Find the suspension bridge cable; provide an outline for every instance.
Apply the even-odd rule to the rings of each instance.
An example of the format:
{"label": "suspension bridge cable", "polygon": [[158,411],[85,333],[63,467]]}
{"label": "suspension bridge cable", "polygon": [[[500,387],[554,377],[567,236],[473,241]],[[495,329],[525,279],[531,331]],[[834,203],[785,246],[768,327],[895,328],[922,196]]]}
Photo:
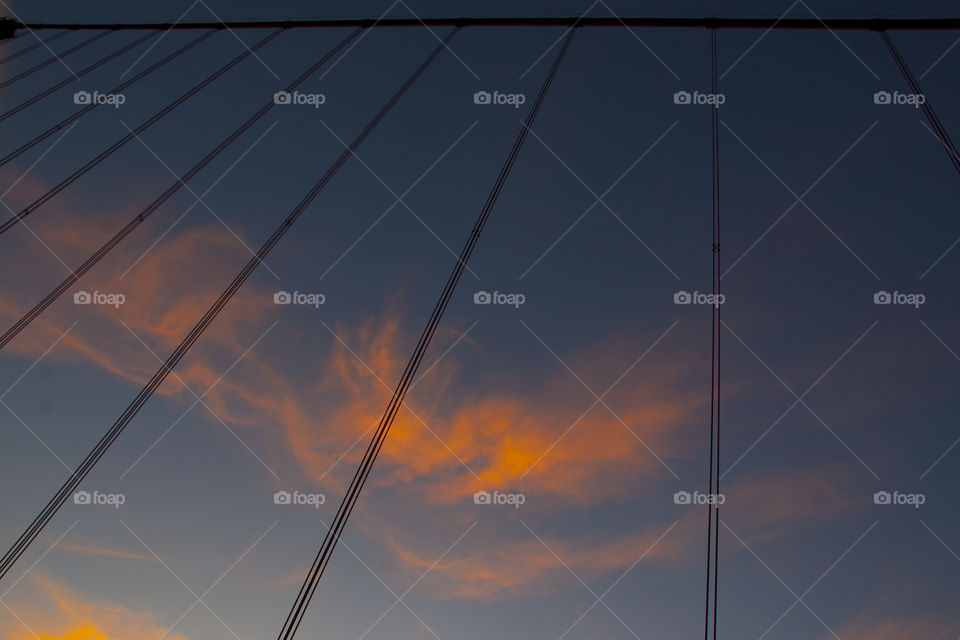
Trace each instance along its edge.
{"label": "suspension bridge cable", "polygon": [[437,47],[355,138],[348,148],[344,150],[236,276],[140,391],[116,421],[19,538],[0,560],[0,581],[7,574],[16,561],[38,535],[84,478],[131,421],[156,390],[243,284],[362,143],[387,115],[412,85],[446,46],[452,36],[459,29],[455,29]]}
{"label": "suspension bridge cable", "polygon": [[280,34],[285,30],[281,28],[274,31],[250,47],[244,47],[244,51],[135,128],[130,131],[110,146],[13,216],[0,225],[0,234],[5,233],[21,220],[29,215],[100,163],[146,130],[151,126],[205,88]]}
{"label": "suspension bridge cable", "polygon": [[[720,262],[721,249],[720,228],[720,167],[719,144],[719,104],[715,103],[712,110],[713,186],[714,234],[713,261],[713,286],[714,302],[712,312],[715,318],[714,331],[716,336],[715,353],[716,362],[715,423],[715,452],[714,469],[715,477],[714,486],[716,494],[714,500],[713,581],[713,640],[717,639],[719,537],[721,492],[720,485],[720,462],[721,424],[720,415],[721,355],[722,329],[719,298],[722,294],[720,288],[721,267]],[[715,27],[712,31],[712,90],[715,97],[719,97],[719,81],[717,69],[717,40],[718,32]]]}
{"label": "suspension bridge cable", "polygon": [[0,114],[0,122],[6,119],[66,86],[139,45],[149,39],[163,32],[156,29],[125,45],[90,65],[75,73],[16,106]]}
{"label": "suspension bridge cable", "polygon": [[[8,343],[111,251],[203,169],[275,106],[275,101],[272,99],[245,121],[183,175],[179,177],[159,196],[117,232],[79,266],[66,277],[49,293],[0,336],[0,349],[4,348]],[[289,93],[293,91],[357,37],[366,27],[358,27],[288,85],[284,90]]]}
{"label": "suspension bridge cable", "polygon": [[[712,289],[711,332],[710,417],[708,480],[708,528],[704,636],[705,640],[709,640],[711,624],[711,604],[713,614],[712,618],[713,640],[717,638],[717,584],[720,480],[719,468],[720,442],[719,403],[719,354],[720,330],[718,297],[719,289],[719,181],[719,124],[718,103],[711,104],[711,143],[712,239],[711,256],[712,266],[711,285]],[[711,28],[711,92],[715,99],[718,95],[717,54],[717,28]]]}
{"label": "suspension bridge cable", "polygon": [[960,156],[954,143],[934,110],[930,100],[922,91],[917,80],[909,68],[899,51],[886,31],[879,31],[881,36],[893,58],[912,91],[917,96],[925,96],[921,107],[935,133],[948,155],[955,170],[960,174]]}
{"label": "suspension bridge cable", "polygon": [[38,35],[38,42],[32,44],[1,59],[0,60],[0,65],[15,59],[40,47],[46,46],[71,32],[70,30],[65,30],[56,33],[45,40],[40,40]]}
{"label": "suspension bridge cable", "polygon": [[488,218],[542,104],[575,32],[574,26],[569,31],[530,110],[490,193],[447,281],[373,437],[339,507],[332,525],[328,530],[280,633],[279,640],[293,640],[330,558],[388,433],[391,425],[402,404],[407,391],[478,240]]}
{"label": "suspension bridge cable", "polygon": [[54,53],[44,61],[0,83],[0,89],[3,89],[57,62],[63,62],[63,59],[110,34],[112,31],[104,31],[89,38],[61,53]]}
{"label": "suspension bridge cable", "polygon": [[[4,166],[65,127],[71,124],[97,107],[101,103],[91,101],[91,103],[76,112],[25,143],[13,151],[0,158],[0,167]],[[185,44],[106,93],[113,94],[121,93],[128,88],[156,71],[214,34],[217,30],[209,30]]]}

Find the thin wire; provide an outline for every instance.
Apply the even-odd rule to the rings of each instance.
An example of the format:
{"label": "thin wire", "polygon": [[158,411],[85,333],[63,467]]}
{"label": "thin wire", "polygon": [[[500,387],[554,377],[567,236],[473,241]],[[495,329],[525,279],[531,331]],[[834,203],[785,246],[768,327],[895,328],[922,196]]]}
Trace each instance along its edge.
{"label": "thin wire", "polygon": [[713,188],[714,230],[714,244],[713,251],[714,261],[712,291],[714,296],[712,313],[715,318],[713,333],[716,337],[715,351],[716,363],[716,387],[715,398],[716,416],[715,420],[716,440],[714,471],[716,475],[714,485],[716,493],[713,500],[715,513],[714,522],[713,557],[713,640],[717,639],[718,593],[718,564],[719,554],[718,550],[720,518],[720,439],[721,433],[720,410],[720,353],[722,333],[721,329],[720,304],[717,299],[720,294],[719,285],[721,243],[720,238],[720,169],[719,146],[719,116],[717,99],[719,95],[719,81],[717,73],[717,28],[712,29],[712,91],[716,100],[712,108]]}
{"label": "thin wire", "polygon": [[0,60],[0,64],[4,64],[40,47],[48,45],[52,42],[72,32],[68,30],[58,32],[45,40],[40,40],[37,42],[7,56],[1,59]]}
{"label": "thin wire", "polygon": [[0,122],[6,119],[66,86],[139,45],[149,39],[161,33],[160,29],[149,33],[123,46],[92,64],[64,79],[52,86],[0,115]]}
{"label": "thin wire", "polygon": [[55,53],[44,61],[0,83],[0,89],[5,88],[57,62],[62,62],[63,59],[110,34],[112,31],[103,31],[59,54]]}
{"label": "thin wire", "polygon": [[383,416],[345,495],[334,519],[316,556],[280,633],[279,640],[292,640],[300,625],[330,558],[388,433],[391,425],[402,404],[405,395],[434,334],[449,301],[472,253],[488,218],[525,140],[530,127],[536,117],[575,32],[575,26],[570,29],[508,156],[451,273]]}
{"label": "thin wire", "polygon": [[[100,105],[100,103],[91,101],[91,103],[22,145],[15,150],[0,158],[0,167],[4,166],[41,142],[74,122]],[[216,33],[216,30],[208,30],[132,77],[106,93],[112,94],[118,94],[146,77]]]}
{"label": "thin wire", "polygon": [[[251,116],[200,160],[188,171],[177,179],[159,196],[118,231],[30,310],[0,336],[0,350],[4,347],[65,292],[149,217],[165,203],[220,154],[275,106],[272,99]],[[290,93],[361,33],[365,27],[361,27],[356,29],[288,85],[283,91]]]}
{"label": "thin wire", "polygon": [[[107,432],[47,504],[41,512],[0,561],[0,581],[6,575],[16,561],[42,530],[85,477],[198,339],[248,278],[361,144],[372,132],[426,68],[423,64],[374,117],[327,170],[242,269],[154,374]],[[433,60],[446,45],[455,31],[433,51],[426,64]]]}
{"label": "thin wire", "polygon": [[21,220],[31,214],[93,168],[199,92],[279,35],[285,30],[281,28],[272,32],[251,47],[246,47],[242,53],[223,66],[132,130],[45,193],[23,209],[0,225],[0,234],[6,233]]}
{"label": "thin wire", "polygon": [[915,95],[924,97],[921,107],[934,130],[939,140],[946,151],[955,170],[960,174],[960,156],[954,143],[934,110],[928,97],[922,91],[918,82],[886,31],[880,31],[881,36],[901,72]]}
{"label": "thin wire", "polygon": [[[717,542],[719,523],[719,428],[719,307],[717,303],[719,263],[719,200],[718,111],[716,102],[711,105],[711,141],[712,239],[711,256],[712,268],[711,353],[708,485],[708,531],[706,573],[704,639],[710,638],[711,587],[713,596],[713,638],[716,639],[717,565]],[[716,100],[718,93],[717,54],[717,28],[711,28],[711,92]]]}

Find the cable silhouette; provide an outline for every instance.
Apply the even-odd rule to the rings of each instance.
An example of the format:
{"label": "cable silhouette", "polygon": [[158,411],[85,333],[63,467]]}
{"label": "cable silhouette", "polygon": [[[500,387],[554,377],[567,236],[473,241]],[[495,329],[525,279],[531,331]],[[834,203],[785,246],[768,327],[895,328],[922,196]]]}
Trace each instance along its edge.
{"label": "cable silhouette", "polygon": [[0,560],[0,581],[7,574],[17,560],[44,528],[71,494],[122,432],[237,291],[356,150],[385,117],[443,49],[458,29],[454,29],[434,50],[355,138],[348,148],[344,150],[229,284],[140,391],[107,432],[13,545]]}
{"label": "cable silhouette", "polygon": [[[0,158],[0,167],[4,166],[21,155],[99,106],[101,103],[92,102],[76,112],[25,143],[13,151]],[[214,34],[217,30],[209,30],[169,54],[121,84],[106,92],[113,94],[120,93],[153,73]]]}
{"label": "cable silhouette", "polygon": [[935,112],[929,99],[922,91],[915,77],[886,31],[880,31],[881,36],[898,67],[914,94],[918,96],[923,95],[924,100],[921,107],[942,146],[943,146],[956,172],[960,175],[960,156],[955,145]]}
{"label": "cable silhouette", "polygon": [[38,42],[37,42],[9,55],[1,59],[0,60],[0,65],[26,54],[40,47],[46,46],[71,32],[68,29],[57,33],[44,40],[40,40],[38,36]]}
{"label": "cable silhouette", "polygon": [[89,171],[146,130],[161,119],[212,83],[280,34],[284,29],[277,29],[250,47],[246,47],[242,53],[223,66],[132,130],[66,178],[0,225],[0,234],[5,233],[23,219],[34,212],[47,202]]}
{"label": "cable silhouette", "polygon": [[720,28],[827,30],[861,30],[872,31],[888,29],[929,30],[960,29],[960,17],[883,17],[861,18],[814,16],[807,18],[794,17],[702,16],[624,16],[612,14],[608,16],[516,16],[383,18],[376,20],[362,18],[330,19],[193,22],[111,23],[34,23],[18,24],[18,28],[43,29],[144,29],[183,30],[212,28],[241,29],[290,28],[334,28],[353,27],[376,24],[383,27],[450,27],[454,26],[581,27]]}
{"label": "cable silhouette", "polygon": [[[720,219],[719,144],[719,122],[718,105],[715,101],[711,106],[711,181],[712,201],[711,205],[712,231],[711,259],[712,263],[711,285],[712,289],[711,332],[710,417],[708,480],[708,527],[704,638],[709,640],[710,636],[712,609],[712,639],[716,640],[717,633],[718,551],[720,477],[720,409],[719,404],[720,366],[720,306],[718,302],[720,265],[719,261],[720,251],[719,225]],[[711,92],[715,99],[718,95],[717,50],[717,29],[712,27],[710,44],[711,50]]]}
{"label": "cable silhouette", "polygon": [[110,34],[112,31],[103,31],[59,54],[54,53],[43,62],[36,65],[0,83],[0,89],[3,89],[57,62],[62,62],[63,59]]}
{"label": "cable silhouette", "polygon": [[[715,476],[714,523],[714,539],[713,556],[714,560],[713,579],[713,640],[717,639],[718,593],[718,579],[720,508],[720,464],[721,422],[720,418],[721,358],[722,329],[720,305],[718,296],[722,295],[720,288],[721,266],[720,187],[719,126],[719,104],[714,104],[712,111],[713,184],[714,234],[713,256],[714,258],[712,290],[714,295],[713,313],[716,339],[715,351],[716,365],[716,390],[715,395],[716,416],[715,420],[716,440],[714,472]],[[715,96],[719,96],[719,81],[717,69],[717,28],[712,30],[712,90]]]}
{"label": "cable silhouette", "polygon": [[158,30],[154,30],[139,38],[125,45],[90,65],[75,73],[7,111],[0,114],[0,122],[15,114],[79,79],[110,61],[116,58],[162,32]]}
{"label": "cable silhouette", "polygon": [[[0,349],[4,348],[7,344],[104,257],[202,170],[275,106],[275,101],[271,99],[215,147],[182,176],[178,178],[159,196],[118,231],[48,294],[0,336]],[[365,27],[358,27],[287,86],[284,90],[289,93],[295,89],[359,35]]]}
{"label": "cable silhouette", "polygon": [[537,115],[576,30],[575,26],[569,30],[513,145],[450,275],[405,369],[374,435],[369,444],[338,509],[332,525],[328,530],[279,635],[277,640],[293,640],[321,578],[393,422],[452,295],[520,151],[529,130]]}

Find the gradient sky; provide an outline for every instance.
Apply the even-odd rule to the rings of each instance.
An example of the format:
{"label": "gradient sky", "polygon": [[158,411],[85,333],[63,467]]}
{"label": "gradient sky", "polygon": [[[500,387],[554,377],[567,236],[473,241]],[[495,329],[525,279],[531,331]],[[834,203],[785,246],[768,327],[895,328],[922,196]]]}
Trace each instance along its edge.
{"label": "gradient sky", "polygon": [[[674,292],[710,290],[710,107],[673,104],[675,91],[709,91],[709,36],[707,30],[579,29],[496,207],[303,623],[301,637],[330,639],[693,638],[703,629],[706,507],[674,504],[676,491],[707,491],[710,307],[674,305]],[[958,407],[960,382],[959,179],[918,108],[874,104],[873,93],[908,89],[877,33],[738,30],[719,34],[723,294],[722,414],[719,636],[733,638],[954,639],[960,636],[960,553]],[[0,587],[0,634],[7,639],[135,640],[275,637],[396,382],[556,51],[560,28],[465,28],[317,198],[80,487],[126,498],[123,506],[66,504]],[[278,106],[219,157],[3,350],[0,362],[0,541],[11,544],[259,245],[438,41],[427,29],[377,29],[300,87],[327,97],[322,107]],[[5,328],[283,86],[348,33],[332,30],[288,30],[126,146],[0,239],[0,314]],[[2,202],[17,211],[267,32],[216,34],[125,93],[121,108],[101,107],[0,171]],[[478,15],[579,15],[585,3],[352,3],[214,1],[151,3],[6,2],[6,13],[27,21],[146,21],[339,17]],[[139,47],[0,124],[5,154],[73,112],[75,90],[105,91],[198,35],[176,31]],[[960,136],[960,34],[948,31],[892,35],[948,131]],[[690,15],[943,15],[951,5],[928,3],[698,3],[683,8]],[[4,111],[70,74],[57,63],[0,91]],[[141,34],[112,33],[64,60],[77,71]],[[593,4],[595,15],[673,13],[671,2]],[[474,105],[478,90],[526,94],[525,107]],[[274,305],[277,290],[324,294],[321,307]],[[124,294],[121,307],[73,304],[76,290]],[[477,490],[524,494],[522,507],[473,504]],[[43,61],[50,53],[40,48],[0,67],[0,81]],[[922,307],[873,304],[880,290],[924,294]],[[474,305],[476,291],[522,293],[523,306]],[[923,506],[873,504],[877,490],[924,495]],[[327,496],[322,506],[274,504],[277,490]],[[50,45],[59,53],[90,36],[73,32]],[[3,56],[34,39],[27,34],[0,47]]]}

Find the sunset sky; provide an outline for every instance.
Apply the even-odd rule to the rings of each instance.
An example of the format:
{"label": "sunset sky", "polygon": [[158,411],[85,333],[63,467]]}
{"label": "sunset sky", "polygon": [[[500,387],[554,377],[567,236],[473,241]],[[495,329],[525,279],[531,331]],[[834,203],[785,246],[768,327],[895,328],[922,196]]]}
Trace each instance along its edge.
{"label": "sunset sky", "polygon": [[[707,506],[676,503],[675,493],[708,491],[711,306],[675,304],[675,294],[711,291],[711,106],[675,103],[676,92],[710,92],[710,42],[708,30],[611,28],[578,29],[300,628],[301,638],[372,640],[524,638],[542,640],[698,638],[703,628]],[[719,32],[722,333],[718,637],[746,640],[960,638],[960,428],[960,215],[960,179],[920,109],[910,104],[876,104],[874,93],[910,91],[877,32],[741,30]],[[563,28],[470,27],[456,37],[296,222],[79,487],[98,505],[70,499],[0,584],[0,637],[6,640],[249,640],[275,638],[438,296],[556,54]],[[238,272],[375,113],[448,32],[417,27],[369,29],[299,87],[323,104],[277,104],[4,348],[0,357],[0,551],[9,547]],[[0,236],[0,331],[4,331],[254,112],[349,33],[347,29],[287,29]],[[725,3],[409,2],[316,3],[208,0],[164,2],[1,0],[0,14],[31,22],[121,22],[484,15],[709,15],[815,16],[947,15],[948,2]],[[271,31],[219,31],[82,118],[0,168],[1,219],[12,216]],[[79,110],[75,92],[105,93],[202,34],[180,30],[153,37],[9,118],[4,113],[146,33],[124,30],[107,36],[0,90],[0,157]],[[890,33],[948,132],[960,138],[960,32]],[[95,35],[75,31],[0,66],[0,84]],[[39,30],[0,44],[0,59],[55,33]],[[524,95],[523,105],[474,103],[480,91]],[[304,294],[318,304],[275,304],[282,292]],[[514,504],[475,504],[477,491],[493,492]],[[911,504],[876,504],[881,491]],[[879,292],[899,293],[892,304],[874,304]],[[485,292],[500,294],[494,304],[474,303]]]}

